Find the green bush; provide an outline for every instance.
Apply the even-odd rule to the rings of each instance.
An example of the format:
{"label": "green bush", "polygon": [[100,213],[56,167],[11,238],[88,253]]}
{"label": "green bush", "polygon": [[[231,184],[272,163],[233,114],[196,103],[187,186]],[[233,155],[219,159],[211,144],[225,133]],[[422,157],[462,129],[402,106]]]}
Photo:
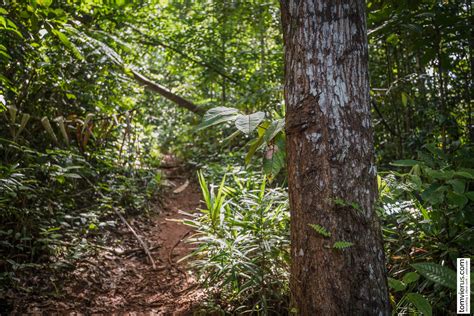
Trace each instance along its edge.
{"label": "green bush", "polygon": [[[427,314],[426,306],[436,314],[448,314],[455,309],[455,288],[448,285],[456,267],[456,257],[472,257],[474,253],[474,194],[473,189],[474,169],[469,168],[474,165],[472,147],[465,146],[449,154],[432,145],[425,145],[426,150],[419,153],[419,160],[405,160],[395,161],[392,165],[397,167],[397,171],[386,172],[380,183],[381,203],[380,212],[382,217],[389,272],[389,285],[392,290],[392,298],[396,312],[404,312],[414,308]],[[429,267],[434,273],[426,272]]]}
{"label": "green bush", "polygon": [[[288,305],[289,249],[289,215],[286,191],[281,188],[267,188],[265,177],[250,173],[225,175],[219,186],[208,185],[203,175],[199,172],[199,179],[206,207],[197,214],[189,214],[192,218],[183,222],[195,229],[196,234],[187,240],[197,246],[191,255],[193,267],[197,270],[201,281],[209,290],[218,290],[220,306],[227,311],[236,313],[255,312],[283,312]],[[226,178],[233,178],[226,183]]]}
{"label": "green bush", "polygon": [[161,184],[161,175],[144,168],[133,169],[112,164],[113,157],[107,156],[90,161],[76,150],[48,149],[43,153],[4,139],[0,139],[0,148],[10,155],[11,162],[0,165],[0,289],[15,286],[13,282],[19,274],[31,268],[63,268],[69,266],[76,259],[94,250],[93,243],[103,243],[105,230],[115,226],[116,218],[115,210],[131,213],[142,213],[147,211],[148,201],[153,199]]}

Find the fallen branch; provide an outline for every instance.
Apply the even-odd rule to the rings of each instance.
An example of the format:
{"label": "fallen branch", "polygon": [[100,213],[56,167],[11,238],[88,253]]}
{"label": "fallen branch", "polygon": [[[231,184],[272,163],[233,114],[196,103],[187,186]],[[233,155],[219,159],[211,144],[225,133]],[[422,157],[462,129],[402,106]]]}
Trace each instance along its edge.
{"label": "fallen branch", "polygon": [[126,220],[117,210],[114,210],[117,215],[121,220],[128,228],[129,229],[140,244],[144,251],[150,259],[153,269],[156,269],[156,265],[154,260],[146,244],[145,243],[136,232],[134,229]]}
{"label": "fallen branch", "polygon": [[[135,255],[135,253],[140,252],[144,251],[143,250],[142,248],[135,248],[133,249],[125,250],[123,254],[122,255],[128,258],[129,257],[131,257]],[[161,247],[163,245],[158,245],[148,248],[150,252],[157,249]]]}
{"label": "fallen branch", "polygon": [[157,83],[152,81],[136,71],[132,69],[131,71],[136,81],[148,89],[159,94],[179,106],[187,109],[192,112],[202,116],[205,112],[204,108],[199,107],[195,104],[173,93],[166,88]]}

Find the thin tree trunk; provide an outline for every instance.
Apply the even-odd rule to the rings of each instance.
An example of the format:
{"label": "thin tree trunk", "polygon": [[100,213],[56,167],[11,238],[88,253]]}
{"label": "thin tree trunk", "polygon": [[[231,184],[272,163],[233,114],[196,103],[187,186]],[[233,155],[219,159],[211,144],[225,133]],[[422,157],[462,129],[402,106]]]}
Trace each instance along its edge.
{"label": "thin tree trunk", "polygon": [[[291,275],[292,302],[299,315],[386,315],[390,314],[383,247],[380,226],[375,213],[374,205],[377,193],[372,131],[370,117],[365,0],[346,1],[338,0],[299,0],[289,1],[281,0],[282,22],[285,44],[285,96],[287,107],[286,119],[289,189],[292,222],[291,227],[292,256]],[[354,243],[350,248],[335,249],[334,242],[343,241]],[[309,224],[322,226],[331,235],[318,233]]]}

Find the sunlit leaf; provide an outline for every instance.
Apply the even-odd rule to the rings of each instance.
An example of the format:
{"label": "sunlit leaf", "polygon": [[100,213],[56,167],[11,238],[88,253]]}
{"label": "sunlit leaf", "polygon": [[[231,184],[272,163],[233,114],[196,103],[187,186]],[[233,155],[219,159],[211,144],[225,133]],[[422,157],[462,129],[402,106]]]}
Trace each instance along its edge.
{"label": "sunlit leaf", "polygon": [[216,107],[209,110],[205,113],[203,118],[197,129],[197,130],[201,130],[215,125],[230,121],[234,121],[238,114],[238,110],[234,108],[222,107]]}
{"label": "sunlit leaf", "polygon": [[416,271],[429,280],[436,283],[452,289],[456,289],[456,272],[444,266],[434,263],[416,263],[411,265]]}
{"label": "sunlit leaf", "polygon": [[248,115],[239,115],[236,117],[235,124],[236,128],[246,134],[249,134],[254,131],[264,118],[265,114],[262,112],[258,112]]}

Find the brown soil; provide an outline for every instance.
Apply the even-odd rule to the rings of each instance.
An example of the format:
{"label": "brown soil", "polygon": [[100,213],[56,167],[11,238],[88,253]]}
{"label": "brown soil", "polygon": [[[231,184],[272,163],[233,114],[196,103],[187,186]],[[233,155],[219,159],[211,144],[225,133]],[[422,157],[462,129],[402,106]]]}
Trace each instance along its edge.
{"label": "brown soil", "polygon": [[157,207],[156,214],[147,219],[137,218],[126,218],[142,239],[147,243],[157,268],[153,269],[149,260],[134,236],[125,225],[121,225],[117,237],[125,254],[117,255],[105,250],[100,250],[97,256],[79,260],[73,273],[64,277],[67,280],[58,298],[34,298],[26,296],[13,302],[14,315],[24,313],[41,315],[50,314],[88,315],[93,314],[148,315],[189,315],[205,297],[204,291],[197,286],[195,279],[185,264],[176,261],[190,253],[190,245],[183,242],[183,239],[192,233],[190,228],[172,220],[185,218],[179,211],[194,212],[200,205],[200,192],[198,186],[191,176],[179,167],[165,169],[169,180],[173,185],[166,193],[161,207]]}

